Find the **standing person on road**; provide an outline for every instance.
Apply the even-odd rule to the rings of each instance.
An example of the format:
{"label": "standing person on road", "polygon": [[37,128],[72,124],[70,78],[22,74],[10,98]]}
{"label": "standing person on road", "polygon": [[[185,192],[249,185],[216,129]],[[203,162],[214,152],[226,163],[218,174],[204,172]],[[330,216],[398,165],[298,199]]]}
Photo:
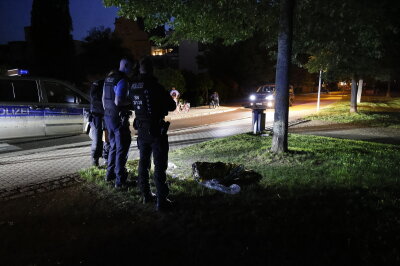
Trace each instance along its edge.
{"label": "standing person on road", "polygon": [[127,171],[125,166],[131,141],[131,136],[129,128],[129,117],[130,113],[129,108],[130,103],[129,96],[128,76],[132,75],[133,71],[133,62],[127,59],[122,59],[120,62],[119,70],[110,72],[110,74],[105,78],[103,89],[103,96],[104,118],[110,141],[110,149],[108,159],[108,164],[107,168],[106,181],[110,181],[115,180],[115,188],[120,189],[126,188],[127,182]]}
{"label": "standing person on road", "polygon": [[219,107],[219,95],[217,91],[216,90],[213,94],[213,97],[216,107]]}
{"label": "standing person on road", "polygon": [[150,58],[144,58],[139,63],[140,74],[137,80],[133,81],[130,91],[131,97],[135,112],[134,128],[138,131],[138,136],[137,141],[140,154],[138,185],[143,197],[143,202],[147,203],[155,200],[155,195],[150,191],[149,176],[149,172],[151,165],[151,155],[153,154],[154,163],[155,167],[154,172],[154,180],[157,191],[156,197],[157,201],[156,206],[156,210],[161,211],[171,209],[171,202],[167,198],[169,190],[166,180],[166,171],[168,163],[168,155],[169,147],[167,131],[169,126],[169,122],[165,122],[164,117],[171,111],[175,110],[176,105],[168,92],[157,80],[153,75],[153,66]]}
{"label": "standing person on road", "polygon": [[210,109],[212,105],[213,108],[219,107],[219,96],[217,92],[216,91],[212,93],[210,97]]}
{"label": "standing person on road", "polygon": [[92,131],[90,135],[92,139],[91,149],[92,165],[95,166],[99,166],[99,158],[103,157],[106,162],[108,158],[109,144],[107,141],[102,142],[103,134],[103,129],[105,128],[104,119],[104,110],[102,102],[104,79],[101,79],[93,82],[90,88],[90,126]]}

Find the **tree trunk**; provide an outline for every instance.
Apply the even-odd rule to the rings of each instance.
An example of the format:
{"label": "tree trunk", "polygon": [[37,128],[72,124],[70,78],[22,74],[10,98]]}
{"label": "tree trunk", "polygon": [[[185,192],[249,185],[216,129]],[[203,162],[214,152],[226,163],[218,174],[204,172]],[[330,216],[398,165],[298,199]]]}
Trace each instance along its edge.
{"label": "tree trunk", "polygon": [[388,98],[391,97],[391,83],[389,79],[387,86],[386,98],[387,96]]}
{"label": "tree trunk", "polygon": [[361,97],[363,89],[363,79],[361,78],[360,77],[358,85],[357,98],[357,104],[360,103],[361,103]]}
{"label": "tree trunk", "polygon": [[291,60],[293,19],[294,0],[282,0],[280,10],[279,30],[278,43],[278,51],[276,71],[276,90],[275,107],[272,144],[271,151],[275,153],[288,152],[288,125],[289,103],[289,68]]}
{"label": "tree trunk", "polygon": [[351,93],[350,109],[350,113],[356,113],[357,111],[357,89],[356,78],[354,77],[352,78]]}

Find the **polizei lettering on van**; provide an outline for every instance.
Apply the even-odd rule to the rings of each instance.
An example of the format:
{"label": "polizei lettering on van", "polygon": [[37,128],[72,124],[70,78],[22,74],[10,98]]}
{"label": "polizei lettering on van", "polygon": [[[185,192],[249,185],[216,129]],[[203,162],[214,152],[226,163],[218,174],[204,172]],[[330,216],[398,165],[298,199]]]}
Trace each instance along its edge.
{"label": "polizei lettering on van", "polygon": [[[35,112],[31,112],[31,111],[29,107],[19,106],[0,106],[0,116],[26,116],[35,115]],[[36,115],[38,115],[37,113]]]}

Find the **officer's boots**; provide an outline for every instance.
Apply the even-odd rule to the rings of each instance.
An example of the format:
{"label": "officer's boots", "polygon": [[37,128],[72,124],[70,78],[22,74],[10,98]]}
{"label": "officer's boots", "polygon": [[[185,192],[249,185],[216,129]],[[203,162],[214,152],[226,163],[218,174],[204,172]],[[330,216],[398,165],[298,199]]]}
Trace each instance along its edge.
{"label": "officer's boots", "polygon": [[98,167],[99,165],[99,158],[92,158],[92,166],[94,166]]}
{"label": "officer's boots", "polygon": [[145,204],[155,202],[157,197],[156,196],[156,195],[151,192],[146,192],[148,193],[143,193],[142,200],[143,198],[143,204]]}
{"label": "officer's boots", "polygon": [[162,198],[164,199],[157,198],[156,211],[165,212],[163,211],[168,211],[172,210],[173,206],[173,202],[167,198]]}

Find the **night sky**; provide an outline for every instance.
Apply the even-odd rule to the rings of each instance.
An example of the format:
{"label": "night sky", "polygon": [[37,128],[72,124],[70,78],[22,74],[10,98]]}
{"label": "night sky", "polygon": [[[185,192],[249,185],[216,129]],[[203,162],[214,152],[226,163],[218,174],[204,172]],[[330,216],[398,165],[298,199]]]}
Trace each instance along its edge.
{"label": "night sky", "polygon": [[[70,12],[73,23],[73,38],[76,40],[81,40],[88,35],[87,34],[90,29],[97,26],[102,26],[109,27],[114,31],[114,22],[117,15],[117,8],[105,8],[102,3],[102,0],[69,0],[70,6]],[[24,27],[30,25],[31,13],[32,4],[33,0],[0,0],[0,44],[5,44],[10,41],[20,41],[24,40]]]}

